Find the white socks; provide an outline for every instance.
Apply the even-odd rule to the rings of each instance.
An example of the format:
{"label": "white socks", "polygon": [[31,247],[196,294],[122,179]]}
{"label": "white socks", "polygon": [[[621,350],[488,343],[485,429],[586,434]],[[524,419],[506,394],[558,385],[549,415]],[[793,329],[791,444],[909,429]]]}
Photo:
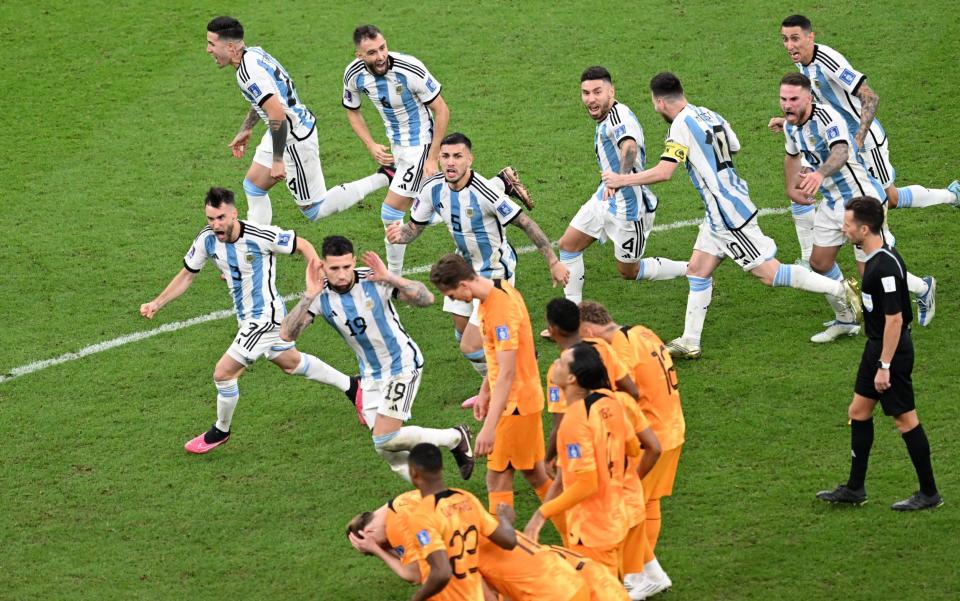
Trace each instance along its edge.
{"label": "white socks", "polygon": [[908,289],[910,292],[916,296],[922,296],[928,292],[929,288],[926,282],[913,274],[908,272],[906,277]]}
{"label": "white socks", "polygon": [[917,185],[912,185],[901,188],[897,188],[898,196],[898,200],[896,208],[923,208],[943,204],[953,204],[957,201],[957,197],[950,190],[944,189],[930,189]]}
{"label": "white socks", "polygon": [[259,187],[248,179],[244,179],[243,183],[243,187],[247,200],[248,207],[247,218],[248,221],[264,225],[270,225],[272,220],[272,205],[267,191]]}
{"label": "white socks", "polygon": [[297,368],[292,374],[299,375],[311,380],[333,386],[344,392],[348,390],[350,386],[350,378],[316,357],[306,353],[301,353],[301,361]]}
{"label": "white socks", "polygon": [[814,237],[814,229],[815,209],[815,205],[803,205],[795,203],[791,203],[791,210],[793,217],[796,231],[801,252],[801,259],[808,264],[812,253]]}
{"label": "white socks", "polygon": [[[401,275],[406,245],[400,244],[394,244],[384,239],[387,258],[387,266],[390,271],[397,275]],[[402,223],[404,212],[389,206],[384,203],[381,207],[381,219],[385,229],[390,223]]]}
{"label": "white socks", "polygon": [[582,301],[582,293],[584,282],[584,265],[582,252],[573,252],[562,250],[559,251],[559,260],[569,269],[569,278],[568,283],[564,288],[564,294],[566,298],[577,304]]}
{"label": "white socks", "polygon": [[459,444],[462,436],[460,431],[454,428],[442,429],[433,429],[414,426],[405,426],[396,431],[382,435],[373,437],[374,446],[377,452],[397,475],[410,482],[407,460],[410,449],[420,443],[430,443],[442,448],[452,449]]}
{"label": "white socks", "polygon": [[229,432],[233,414],[239,399],[239,392],[237,379],[222,381],[214,381],[218,392],[217,399],[217,416],[216,427],[223,432]]}
{"label": "white socks", "polygon": [[677,261],[661,257],[651,257],[640,260],[640,267],[636,279],[653,281],[674,279],[685,275],[687,270],[688,262],[681,261]]}
{"label": "white socks", "polygon": [[705,278],[687,275],[689,289],[683,338],[684,342],[699,347],[706,314],[712,298],[713,282],[712,277]]}

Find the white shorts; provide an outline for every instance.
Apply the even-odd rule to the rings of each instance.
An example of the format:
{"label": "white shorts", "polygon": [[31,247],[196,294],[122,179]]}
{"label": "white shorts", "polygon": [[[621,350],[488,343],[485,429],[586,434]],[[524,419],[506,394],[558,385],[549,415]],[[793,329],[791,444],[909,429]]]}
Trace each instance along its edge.
{"label": "white shorts", "polygon": [[885,138],[882,144],[872,149],[862,149],[859,154],[871,176],[873,176],[880,184],[881,188],[885,189],[894,184],[896,175],[895,170],[889,159],[889,145],[888,138]]}
{"label": "white shorts", "polygon": [[616,260],[621,263],[636,263],[640,261],[644,253],[647,240],[653,226],[655,214],[651,212],[643,213],[639,221],[629,221],[618,218],[607,210],[607,203],[591,196],[590,200],[583,204],[571,221],[570,226],[604,244],[608,239],[614,241],[614,252]]}
{"label": "white shorts", "polygon": [[[479,328],[481,324],[478,313],[478,309],[480,303],[479,299],[475,299],[471,302],[455,300],[445,296],[443,303],[443,311],[452,314],[464,317],[469,317],[469,324],[473,325]],[[515,272],[514,274],[508,281],[513,287],[515,284]]]}
{"label": "white shorts", "polygon": [[237,336],[227,351],[228,356],[245,366],[249,366],[262,357],[272,360],[287,350],[295,348],[295,343],[283,340],[279,336],[281,326],[270,321],[247,320],[241,323]]}
{"label": "white shorts", "polygon": [[380,380],[368,379],[361,379],[363,415],[368,426],[372,431],[378,414],[405,422],[411,418],[412,407],[422,379],[419,369],[409,373],[386,377]]}
{"label": "white shorts", "polygon": [[[284,162],[286,170],[286,178],[285,183],[299,206],[307,206],[321,202],[327,192],[319,154],[318,139],[316,127],[313,132],[303,140],[287,144],[284,154]],[[253,161],[269,169],[272,165],[273,157],[273,147],[272,136],[268,130],[257,147]]]}
{"label": "white shorts", "polygon": [[419,193],[423,180],[423,171],[430,149],[430,143],[422,146],[391,146],[391,154],[393,155],[396,172],[388,189],[401,196],[413,199]]}
{"label": "white shorts", "polygon": [[[841,203],[837,202],[831,211],[826,202],[821,201],[817,207],[814,219],[814,228],[813,245],[821,247],[840,247],[848,242],[842,231],[845,210]],[[882,230],[883,238],[888,245],[895,246],[895,238],[890,231],[885,218]],[[854,246],[855,259],[859,262],[864,262],[867,256],[859,247]],[[886,204],[883,209],[886,215]]]}
{"label": "white shorts", "polygon": [[705,220],[700,226],[694,249],[718,257],[729,257],[739,264],[744,271],[750,271],[758,267],[766,261],[774,258],[777,252],[777,247],[775,241],[764,234],[755,219],[737,231],[729,230],[713,231]]}

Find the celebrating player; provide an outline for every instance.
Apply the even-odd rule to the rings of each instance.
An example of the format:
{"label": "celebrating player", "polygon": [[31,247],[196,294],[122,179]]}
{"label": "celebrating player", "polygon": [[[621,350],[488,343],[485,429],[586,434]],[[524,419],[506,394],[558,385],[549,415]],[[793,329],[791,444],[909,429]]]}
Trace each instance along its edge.
{"label": "celebrating player", "polygon": [[356,405],[362,421],[371,429],[375,449],[398,475],[409,481],[407,458],[409,450],[420,442],[429,442],[451,450],[465,480],[471,476],[474,462],[468,428],[463,425],[454,428],[436,429],[402,425],[412,416],[412,406],[420,386],[424,355],[402,326],[393,303],[394,298],[416,307],[431,306],[434,298],[423,283],[405,279],[388,271],[379,257],[370,251],[362,257],[366,268],[357,269],[352,242],[341,236],[329,236],[322,243],[323,260],[308,264],[306,275],[306,290],[302,299],[282,322],[281,338],[295,341],[318,314],[342,336],[345,342],[354,350],[360,366],[361,404]]}
{"label": "celebrating player", "polygon": [[513,478],[515,470],[519,470],[542,499],[552,483],[544,469],[544,448],[541,415],[544,403],[529,316],[524,300],[518,291],[506,281],[479,276],[464,258],[456,254],[447,254],[431,268],[430,280],[444,296],[467,303],[479,300],[478,312],[487,368],[487,372],[473,413],[483,424],[476,440],[476,454],[489,456],[487,464],[487,485],[491,512],[501,503],[513,506]]}
{"label": "celebrating player", "polygon": [[[444,138],[440,147],[440,162],[444,172],[427,180],[413,205],[409,222],[404,225],[393,223],[387,226],[387,238],[391,243],[408,244],[414,240],[426,229],[434,215],[440,215],[446,224],[460,254],[471,262],[475,271],[482,276],[491,279],[504,279],[514,284],[518,256],[507,239],[505,227],[512,224],[523,230],[547,262],[555,284],[564,284],[569,276],[567,269],[555,256],[549,239],[538,225],[504,194],[501,178],[487,179],[472,170],[473,157],[471,140],[461,133],[452,133]],[[487,374],[478,316],[479,301],[465,303],[445,297],[443,310],[452,314],[461,351],[482,376]]]}
{"label": "celebrating player", "polygon": [[679,165],[684,164],[704,204],[707,217],[700,226],[687,272],[690,287],[683,335],[666,345],[673,357],[694,358],[701,356],[701,335],[713,288],[712,274],[726,255],[769,286],[787,286],[807,291],[843,297],[855,308],[859,307],[859,296],[848,283],[835,281],[796,265],[782,265],[775,259],[776,243],[762,232],[756,220],[757,210],[750,199],[747,184],[735,170],[732,158],[740,149],[740,143],[728,122],[712,110],[688,104],[680,80],[671,72],[657,74],[651,81],[650,86],[654,108],[670,125],[665,151],[657,165],[640,173],[621,175],[608,170],[601,175],[609,188],[655,183],[669,180]]}
{"label": "celebrating player", "polygon": [[[845,240],[842,230],[844,206],[855,196],[867,194],[884,198],[883,186],[866,170],[862,156],[855,152],[856,142],[840,114],[828,105],[813,102],[811,81],[801,73],[787,73],[780,82],[780,105],[785,117],[784,131],[786,138],[784,170],[787,193],[795,203],[804,204],[818,190],[824,197],[816,211],[813,244],[810,265],[813,270],[840,282],[843,278],[835,257]],[[843,298],[827,295],[836,317],[824,331],[811,337],[811,342],[830,342],[843,335],[856,335],[861,328]],[[927,326],[935,314],[935,279],[929,276],[923,279],[907,273],[907,281],[911,291],[917,294],[921,325]],[[882,231],[889,245],[896,243],[885,223]],[[859,264],[864,261],[864,252],[855,247],[854,251]],[[816,169],[801,172],[802,162]]]}
{"label": "celebrating player", "polygon": [[[606,187],[601,181],[595,193],[582,205],[559,241],[561,261],[569,267],[570,275],[564,291],[566,297],[576,303],[581,302],[584,282],[583,251],[595,241],[612,240],[618,272],[625,279],[665,280],[683,276],[686,272],[686,263],[658,257],[642,259],[648,237],[652,230],[658,199],[646,186],[626,186],[609,195],[605,194]],[[581,99],[589,115],[596,123],[595,150],[600,170],[626,174],[644,170],[646,161],[643,130],[630,108],[615,100],[615,91],[609,71],[602,66],[591,66],[581,74]]]}
{"label": "celebrating player", "polygon": [[[345,68],[343,102],[352,129],[378,163],[392,171],[392,181],[381,208],[381,218],[385,227],[391,223],[402,222],[404,213],[409,209],[424,180],[437,173],[440,142],[445,135],[450,112],[441,94],[441,85],[420,61],[413,56],[389,51],[384,37],[378,28],[372,25],[363,25],[356,28],[353,35],[357,58]],[[367,96],[381,114],[390,148],[375,141],[360,110],[362,96]],[[398,275],[402,268],[405,246],[386,241],[387,266]]]}
{"label": "celebrating player", "polygon": [[327,191],[320,161],[315,116],[300,100],[289,74],[274,58],[259,47],[245,47],[244,30],[238,19],[221,15],[207,24],[207,51],[221,68],[231,65],[236,71],[237,84],[251,108],[238,133],[229,144],[234,157],[240,159],[244,156],[254,127],[262,119],[268,128],[258,147],[242,185],[248,201],[248,221],[269,225],[272,219],[272,207],[268,193],[277,181],[285,181],[302,213],[312,221],[347,209],[368,194],[387,185],[387,176],[380,172]]}
{"label": "celebrating player", "polygon": [[316,251],[310,243],[290,231],[267,225],[255,225],[238,219],[233,192],[223,188],[210,188],[205,199],[205,212],[208,224],[196,238],[184,259],[184,267],[158,297],[140,306],[140,313],[150,320],[164,306],[185,293],[207,260],[213,261],[224,277],[230,289],[239,326],[238,336],[217,363],[214,372],[214,381],[217,391],[217,420],[210,430],[187,442],[184,449],[195,454],[206,453],[229,441],[233,414],[239,400],[238,377],[260,357],[265,357],[287,373],[334,386],[345,392],[354,403],[357,399],[358,382],[334,369],[316,357],[297,351],[295,345],[280,339],[280,321],[286,310],[276,286],[276,255],[299,253],[309,261],[317,259]]}

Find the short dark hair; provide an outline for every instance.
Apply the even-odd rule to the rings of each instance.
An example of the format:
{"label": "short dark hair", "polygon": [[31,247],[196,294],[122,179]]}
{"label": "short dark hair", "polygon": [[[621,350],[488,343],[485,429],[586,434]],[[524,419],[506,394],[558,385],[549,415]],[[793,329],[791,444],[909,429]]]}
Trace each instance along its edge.
{"label": "short dark hair", "polygon": [[322,257],[333,256],[341,256],[354,254],[354,247],[351,241],[343,236],[335,235],[324,238],[322,244],[321,251]]}
{"label": "short dark hair", "polygon": [[240,22],[235,18],[228,16],[219,16],[208,22],[207,27],[208,32],[216,33],[221,39],[230,40],[244,40],[244,29]]}
{"label": "short dark hair", "polygon": [[358,535],[369,525],[373,518],[374,513],[369,511],[365,511],[351,519],[348,523],[346,529],[346,533],[347,535],[351,534]]}
{"label": "short dark hair", "polygon": [[598,66],[591,66],[587,68],[582,72],[580,81],[582,82],[590,80],[603,80],[612,85],[612,77],[610,73],[605,67],[596,65]]}
{"label": "short dark hair", "polygon": [[548,324],[555,326],[562,332],[566,334],[573,334],[579,331],[580,323],[580,310],[576,303],[566,298],[555,298],[549,302],[546,308],[546,316]]}
{"label": "short dark hair", "polygon": [[378,35],[382,35],[382,32],[375,25],[369,24],[357,26],[353,33],[353,39],[355,46],[359,45],[364,39],[375,39]]}
{"label": "short dark hair", "polygon": [[205,197],[205,206],[209,206],[215,208],[219,208],[224,204],[232,206],[235,206],[235,197],[233,192],[227,188],[217,187],[211,187],[208,191]]}
{"label": "short dark hair", "polygon": [[462,144],[472,151],[472,144],[470,139],[462,133],[458,132],[453,132],[444,137],[441,142],[441,146],[448,145]]}
{"label": "short dark hair", "polygon": [[800,72],[790,72],[783,76],[780,82],[780,85],[788,85],[799,86],[808,91],[812,91],[812,85],[811,81],[807,76]]}
{"label": "short dark hair", "polygon": [[441,472],[443,468],[442,455],[439,449],[436,445],[429,443],[418,443],[409,453],[408,464],[414,467],[419,471],[430,473],[437,473]]}
{"label": "short dark hair", "polygon": [[872,234],[881,234],[885,217],[881,201],[871,197],[855,197],[849,201],[846,207],[846,211],[852,211],[854,221],[858,224],[867,226]]}
{"label": "short dark hair", "polygon": [[579,307],[581,321],[597,325],[606,325],[613,322],[612,318],[606,308],[600,303],[593,301],[582,301]]}
{"label": "short dark hair", "polygon": [[573,355],[570,367],[570,371],[575,377],[579,386],[588,390],[596,390],[602,388],[610,389],[610,383],[606,368],[599,353],[593,345],[582,341],[572,347]]}
{"label": "short dark hair", "polygon": [[466,261],[463,257],[455,253],[450,253],[440,258],[437,262],[431,269],[430,276],[430,282],[440,290],[450,290],[457,287],[460,282],[474,279],[477,275],[471,264]]}
{"label": "short dark hair", "polygon": [[677,76],[671,72],[660,72],[651,79],[649,86],[653,96],[658,97],[675,98],[684,96],[684,91],[681,82]]}
{"label": "short dark hair", "polygon": [[798,14],[786,17],[782,22],[781,27],[800,27],[803,31],[808,32],[812,31],[812,23],[807,17]]}

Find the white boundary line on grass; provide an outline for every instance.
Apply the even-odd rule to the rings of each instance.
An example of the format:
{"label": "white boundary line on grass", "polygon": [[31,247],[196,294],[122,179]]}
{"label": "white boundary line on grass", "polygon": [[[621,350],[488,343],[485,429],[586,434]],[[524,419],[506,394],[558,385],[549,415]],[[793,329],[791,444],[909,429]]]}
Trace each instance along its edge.
{"label": "white boundary line on grass", "polygon": [[[232,309],[213,312],[186,320],[167,323],[151,330],[137,332],[87,346],[75,352],[69,352],[54,358],[32,362],[12,369],[6,374],[0,375],[0,383],[5,382],[61,364],[81,359],[88,356],[153,337],[164,333],[176,331],[211,321],[227,318],[236,315]],[[653,232],[667,231],[701,224],[703,218],[680,221],[654,226]],[[430,270],[431,265],[421,265],[405,271],[404,275],[424,274]],[[759,209],[759,215],[783,214],[790,210],[786,208]],[[520,255],[536,251],[535,246],[529,245],[516,249]],[[282,297],[285,302],[298,298],[302,293]]]}

